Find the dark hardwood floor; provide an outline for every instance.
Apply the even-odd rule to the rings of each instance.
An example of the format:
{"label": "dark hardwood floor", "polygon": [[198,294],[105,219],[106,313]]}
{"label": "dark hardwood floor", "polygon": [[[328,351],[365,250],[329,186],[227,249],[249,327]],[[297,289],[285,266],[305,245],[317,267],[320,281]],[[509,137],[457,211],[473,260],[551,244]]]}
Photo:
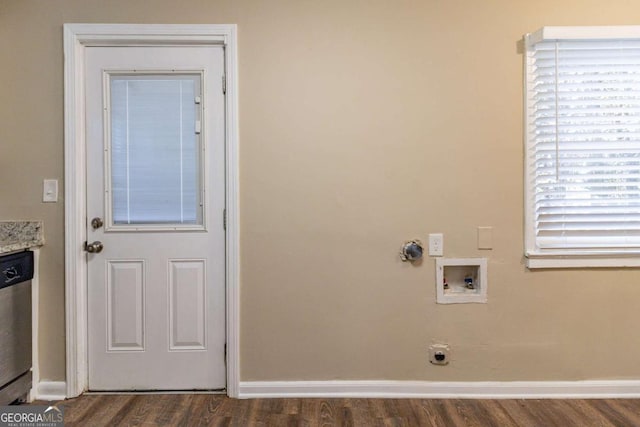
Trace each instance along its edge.
{"label": "dark hardwood floor", "polygon": [[[55,404],[64,407],[65,425],[86,427],[113,426],[436,426],[440,427],[461,426],[534,426],[538,427],[597,426],[640,426],[640,399],[544,400],[382,399],[260,399],[242,400],[230,399],[222,395],[198,394],[170,394],[106,395],[89,394]],[[33,402],[37,404],[49,404],[44,402]]]}

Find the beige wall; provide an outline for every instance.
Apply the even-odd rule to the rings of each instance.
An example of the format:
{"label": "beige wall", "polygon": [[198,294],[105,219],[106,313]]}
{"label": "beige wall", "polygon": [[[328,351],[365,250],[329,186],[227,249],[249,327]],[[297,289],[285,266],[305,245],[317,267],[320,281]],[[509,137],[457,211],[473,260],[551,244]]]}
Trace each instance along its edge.
{"label": "beige wall", "polygon": [[[42,178],[63,178],[63,103],[62,26],[63,22],[238,23],[239,33],[242,264],[241,371],[242,380],[335,379],[495,380],[564,380],[610,378],[640,378],[640,335],[637,330],[640,289],[638,270],[526,271],[522,259],[522,57],[517,47],[522,35],[545,25],[637,24],[640,4],[633,0],[354,1],[90,0],[0,0],[0,94],[0,219],[44,219],[47,243],[41,254],[41,362],[43,379],[64,379],[63,203],[41,204]],[[398,261],[397,251],[405,238],[425,238],[429,232],[444,232],[446,256],[489,257],[489,304],[436,306],[433,259],[415,267]],[[445,368],[427,364],[426,347],[433,339],[451,343],[454,361]],[[476,226],[494,226],[494,251],[480,251],[475,248]]]}

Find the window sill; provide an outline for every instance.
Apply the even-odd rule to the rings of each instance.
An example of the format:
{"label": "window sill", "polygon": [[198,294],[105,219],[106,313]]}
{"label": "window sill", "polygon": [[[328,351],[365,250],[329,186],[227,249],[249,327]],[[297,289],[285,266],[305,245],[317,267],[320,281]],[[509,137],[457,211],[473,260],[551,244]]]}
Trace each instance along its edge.
{"label": "window sill", "polygon": [[623,254],[611,254],[607,255],[599,254],[565,254],[561,255],[541,254],[529,254],[525,255],[525,264],[527,268],[532,269],[574,268],[621,268],[640,267],[640,253],[627,253]]}

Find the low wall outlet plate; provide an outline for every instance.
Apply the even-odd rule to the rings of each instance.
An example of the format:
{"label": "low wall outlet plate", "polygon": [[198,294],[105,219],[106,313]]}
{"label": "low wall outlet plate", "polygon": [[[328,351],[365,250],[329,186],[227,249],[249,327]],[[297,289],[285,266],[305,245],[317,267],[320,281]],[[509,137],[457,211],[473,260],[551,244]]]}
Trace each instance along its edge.
{"label": "low wall outlet plate", "polygon": [[431,364],[438,365],[447,365],[450,360],[450,349],[449,345],[445,344],[433,344],[429,346],[429,360]]}

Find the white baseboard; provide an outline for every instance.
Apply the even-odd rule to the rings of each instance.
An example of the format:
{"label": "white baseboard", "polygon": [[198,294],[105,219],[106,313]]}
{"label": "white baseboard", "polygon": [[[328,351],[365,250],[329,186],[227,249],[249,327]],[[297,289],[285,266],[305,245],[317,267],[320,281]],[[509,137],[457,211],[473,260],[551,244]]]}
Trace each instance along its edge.
{"label": "white baseboard", "polygon": [[587,381],[525,381],[503,382],[440,382],[418,381],[285,381],[263,382],[240,382],[238,398],[278,398],[311,397],[394,398],[458,398],[481,399],[578,398],[640,398],[640,380],[589,380]]}
{"label": "white baseboard", "polygon": [[40,381],[32,390],[32,394],[31,399],[34,400],[55,401],[64,400],[66,397],[66,382]]}
{"label": "white baseboard", "polygon": [[[285,381],[263,382],[240,382],[238,397],[242,399],[253,398],[268,398],[321,397],[325,398],[340,397],[365,398],[444,398],[489,399],[608,398],[640,398],[640,380],[597,380],[575,381],[525,381],[503,382],[441,382],[419,381]],[[66,398],[66,382],[42,381],[33,390],[33,399],[49,401],[62,400]]]}

